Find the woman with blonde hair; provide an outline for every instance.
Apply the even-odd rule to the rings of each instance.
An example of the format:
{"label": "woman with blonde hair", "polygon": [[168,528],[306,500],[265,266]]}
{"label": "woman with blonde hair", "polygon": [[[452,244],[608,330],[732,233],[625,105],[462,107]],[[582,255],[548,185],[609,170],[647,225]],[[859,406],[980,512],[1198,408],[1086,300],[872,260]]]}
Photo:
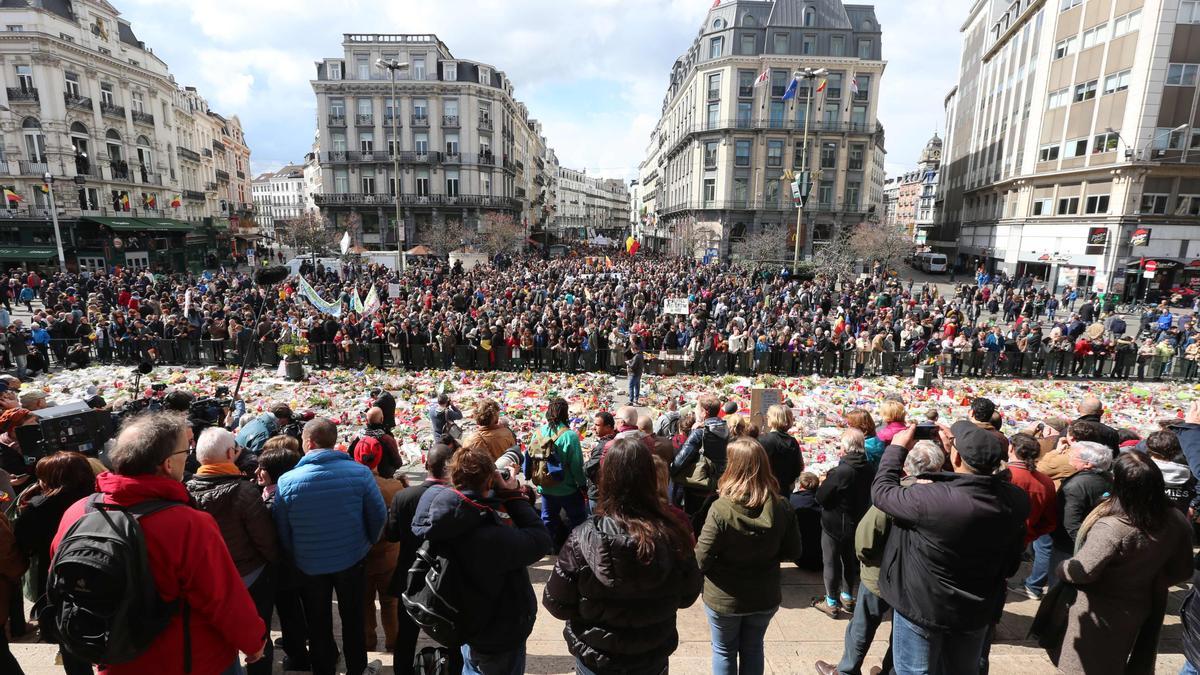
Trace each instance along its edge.
{"label": "woman with blonde hair", "polygon": [[498,459],[510,448],[518,444],[515,437],[509,428],[499,421],[500,408],[496,401],[489,399],[481,399],[473,408],[472,417],[478,428],[463,442],[463,447],[469,449],[481,449],[488,453],[494,461]]}
{"label": "woman with blonde hair", "polygon": [[794,560],[800,553],[800,538],[793,510],[779,494],[779,485],[771,471],[767,454],[756,440],[744,437],[731,441],[727,447],[727,467],[718,483],[718,499],[712,504],[697,542],[696,557],[705,578],[703,597],[713,645],[712,672],[716,675],[756,675],[764,672],[763,638],[771,619],[781,603],[780,578],[780,560]]}
{"label": "woman with blonde hair", "polygon": [[768,408],[766,416],[766,423],[770,430],[757,437],[767,455],[772,472],[779,485],[780,495],[786,497],[791,494],[794,485],[804,468],[803,460],[798,442],[788,433],[794,423],[794,419],[791,408],[776,403]]}
{"label": "woman with blonde hair", "polygon": [[878,431],[877,436],[885,445],[889,444],[896,433],[906,428],[906,412],[903,402],[893,399],[887,399],[882,402],[879,409],[879,413],[884,426]]}

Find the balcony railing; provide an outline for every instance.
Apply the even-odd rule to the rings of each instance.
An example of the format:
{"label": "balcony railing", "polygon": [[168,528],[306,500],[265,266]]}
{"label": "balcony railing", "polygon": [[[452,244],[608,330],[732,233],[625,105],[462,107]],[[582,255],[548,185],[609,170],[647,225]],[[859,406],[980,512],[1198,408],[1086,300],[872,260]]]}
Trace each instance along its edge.
{"label": "balcony railing", "polygon": [[8,102],[39,102],[39,96],[37,88],[33,87],[6,87]]}
{"label": "balcony railing", "polygon": [[217,190],[218,186],[216,182],[205,182],[205,192],[213,192]]}
{"label": "balcony railing", "polygon": [[214,150],[222,152],[226,151],[226,145],[220,141],[214,139],[212,142],[212,146]]}
{"label": "balcony railing", "polygon": [[459,117],[456,115],[442,115],[442,128],[459,128],[460,124]]}
{"label": "balcony railing", "polygon": [[90,112],[92,111],[92,100],[87,97],[76,96],[69,93],[64,93],[64,102],[68,108],[83,110]]}
{"label": "balcony railing", "polygon": [[33,176],[42,177],[48,170],[48,163],[42,162],[21,160],[18,162],[20,175],[27,176]]}
{"label": "balcony railing", "polygon": [[213,151],[208,148],[204,148],[200,151],[202,156],[208,158],[213,158]]}
{"label": "balcony railing", "polygon": [[110,172],[113,180],[129,180],[130,176],[128,164],[122,160],[110,161]]}
{"label": "balcony railing", "polygon": [[143,170],[139,170],[139,176],[143,184],[156,185],[163,186],[163,180],[161,175],[159,174]]}
{"label": "balcony railing", "polygon": [[132,111],[131,116],[133,122],[154,126],[154,117],[152,114],[138,111]]}
{"label": "balcony railing", "polygon": [[411,119],[412,119],[412,126],[416,127],[429,128],[429,119],[427,115],[421,116],[413,115]]}
{"label": "balcony railing", "polygon": [[365,114],[356,114],[355,119],[356,126],[374,126],[374,115],[370,113]]}
{"label": "balcony railing", "polygon": [[[398,197],[401,205],[416,206],[471,206],[508,209],[520,209],[520,201],[514,198],[488,195],[457,195],[459,196],[402,194]],[[317,206],[365,206],[394,205],[397,200],[395,195],[384,193],[320,193],[313,196]]]}
{"label": "balcony railing", "polygon": [[245,179],[246,177],[247,176],[243,173],[245,172],[239,170],[235,172],[236,177],[240,179]]}
{"label": "balcony railing", "polygon": [[125,118],[125,107],[106,103],[102,101],[100,104],[101,115],[123,119]]}
{"label": "balcony railing", "polygon": [[463,157],[461,153],[455,152],[446,152],[443,156],[443,161],[447,163],[453,163],[458,164],[463,162]]}
{"label": "balcony railing", "polygon": [[[792,211],[796,208],[789,199],[771,200],[764,199],[750,200],[736,200],[703,200],[660,206],[658,212],[662,215],[684,211],[707,210],[733,210]],[[826,213],[869,214],[871,209],[858,205],[849,205],[839,202],[820,202],[813,200],[805,208],[805,213],[822,212]]]}
{"label": "balcony railing", "polygon": [[493,123],[491,119],[487,118],[481,118],[478,123],[478,129],[482,131],[493,131]]}
{"label": "balcony railing", "polygon": [[182,196],[185,200],[202,202],[206,200],[204,192],[192,190],[185,190],[182,191]]}
{"label": "balcony railing", "polygon": [[330,127],[346,127],[346,119],[344,115],[338,115],[330,114],[327,118],[327,125]]}
{"label": "balcony railing", "polygon": [[215,175],[218,181],[228,182],[230,178],[230,174],[226,171],[218,169],[215,171]]}
{"label": "balcony railing", "polygon": [[178,157],[196,162],[200,162],[200,154],[190,149],[178,145],[177,150]]}

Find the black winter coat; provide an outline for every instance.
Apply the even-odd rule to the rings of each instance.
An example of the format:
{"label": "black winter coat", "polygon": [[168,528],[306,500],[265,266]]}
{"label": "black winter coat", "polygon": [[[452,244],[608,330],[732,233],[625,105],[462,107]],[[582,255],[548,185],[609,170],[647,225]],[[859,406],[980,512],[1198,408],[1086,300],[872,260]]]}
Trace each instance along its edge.
{"label": "black winter coat", "polygon": [[875,474],[875,469],[867,459],[864,453],[855,452],[844,455],[839,463],[826,477],[817,490],[816,500],[822,507],[821,525],[823,530],[836,540],[853,540],[858,523],[871,505],[871,487]]}
{"label": "black winter coat", "polygon": [[804,468],[800,447],[795,438],[784,432],[773,430],[757,438],[766,452],[774,475],[779,484],[781,496],[788,496]]}
{"label": "black winter coat", "polygon": [[594,516],[573,531],[564,545],[543,593],[542,603],[553,616],[566,621],[564,636],[570,652],[593,671],[626,675],[662,673],[678,644],[676,621],[677,610],[691,606],[700,594],[703,579],[692,551],[687,551],[686,558],[680,560],[664,543],[656,546],[654,559],[646,564],[637,559],[635,542],[618,522],[604,516]]}

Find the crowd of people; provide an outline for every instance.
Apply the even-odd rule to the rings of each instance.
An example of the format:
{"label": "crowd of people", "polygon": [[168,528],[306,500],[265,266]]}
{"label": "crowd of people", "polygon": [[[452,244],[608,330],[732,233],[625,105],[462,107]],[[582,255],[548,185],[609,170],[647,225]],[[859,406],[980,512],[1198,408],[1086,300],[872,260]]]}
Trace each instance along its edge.
{"label": "crowd of people", "polygon": [[[403,276],[384,266],[345,265],[339,268],[303,263],[298,271],[328,306],[324,312],[305,299],[297,275],[276,286],[258,284],[250,273],[221,270],[200,275],[152,275],[130,269],[80,275],[21,273],[0,274],[0,365],[26,373],[93,362],[235,364],[252,345],[254,362],[277,363],[280,345],[304,340],[310,364],[331,367],[389,366],[411,368],[463,366],[481,369],[620,370],[640,351],[638,368],[656,369],[655,358],[669,353],[673,371],[845,375],[908,374],[918,365],[932,366],[941,376],[994,376],[1112,378],[1200,377],[1200,334],[1192,317],[1163,303],[1135,318],[1116,313],[1118,297],[1068,287],[1058,295],[1030,277],[1017,279],[983,274],[943,295],[936,285],[905,283],[881,269],[855,277],[792,278],[786,270],[761,269],[753,273],[723,265],[639,256],[627,257],[503,258],[470,270],[436,261],[412,264]],[[667,314],[665,300],[688,299],[688,314]],[[12,305],[24,304],[32,319],[12,319]],[[370,308],[357,302],[373,292],[381,303]]]}
{"label": "crowd of people", "polygon": [[[563,636],[578,673],[664,674],[680,641],[677,614],[700,600],[707,619],[714,674],[764,673],[766,631],[784,602],[783,569],[792,565],[823,574],[824,590],[810,605],[831,619],[847,618],[844,651],[812,665],[821,675],[861,673],[871,642],[890,615],[890,645],[878,672],[984,674],[1006,602],[1040,600],[1032,632],[1065,673],[1153,672],[1169,589],[1197,574],[1192,552],[1200,459],[1200,402],[1154,429],[1113,429],[1098,397],[1082,398],[1076,419],[1005,420],[990,399],[974,398],[963,420],[912,419],[900,393],[844,415],[838,465],[819,477],[807,469],[790,403],[784,400],[752,421],[739,402],[702,393],[693,406],[672,406],[655,419],[630,406],[589,412],[587,429],[570,423],[568,401],[555,396],[545,406],[544,421],[528,439],[513,434],[494,399],[475,400],[463,408],[444,393],[429,408],[430,449],[423,456],[424,481],[410,484],[392,436],[396,400],[379,391],[350,447],[340,447],[335,422],[318,416],[302,423],[284,403],[198,428],[180,411],[130,414],[108,450],[94,457],[65,451],[5,464],[0,483],[10,507],[0,521],[0,609],[11,635],[25,634],[36,617],[39,638],[58,645],[64,672],[75,675],[106,664],[108,673],[267,673],[274,667],[332,675],[341,661],[350,675],[381,671],[367,652],[390,651],[395,672],[515,675],[528,671],[526,645],[541,607],[564,622]],[[1182,611],[1189,674],[1200,664],[1200,610],[1191,594]],[[146,562],[122,567],[105,594],[86,591],[131,546]],[[548,556],[554,563],[539,600],[528,570]],[[0,413],[3,434],[29,418],[25,407]],[[0,647],[0,672],[21,673],[4,637]],[[21,396],[19,380],[6,378],[2,396]],[[139,590],[150,589],[150,604],[139,605]],[[422,632],[437,643],[418,649]],[[341,640],[334,639],[335,598]]]}

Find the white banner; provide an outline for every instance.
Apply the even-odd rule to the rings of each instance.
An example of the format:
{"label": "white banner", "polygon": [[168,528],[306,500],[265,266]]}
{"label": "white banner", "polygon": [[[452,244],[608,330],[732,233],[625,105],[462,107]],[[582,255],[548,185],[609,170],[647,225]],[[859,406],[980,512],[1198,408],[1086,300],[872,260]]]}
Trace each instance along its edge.
{"label": "white banner", "polygon": [[664,300],[664,314],[674,314],[685,315],[689,314],[689,302],[688,298],[671,298]]}

